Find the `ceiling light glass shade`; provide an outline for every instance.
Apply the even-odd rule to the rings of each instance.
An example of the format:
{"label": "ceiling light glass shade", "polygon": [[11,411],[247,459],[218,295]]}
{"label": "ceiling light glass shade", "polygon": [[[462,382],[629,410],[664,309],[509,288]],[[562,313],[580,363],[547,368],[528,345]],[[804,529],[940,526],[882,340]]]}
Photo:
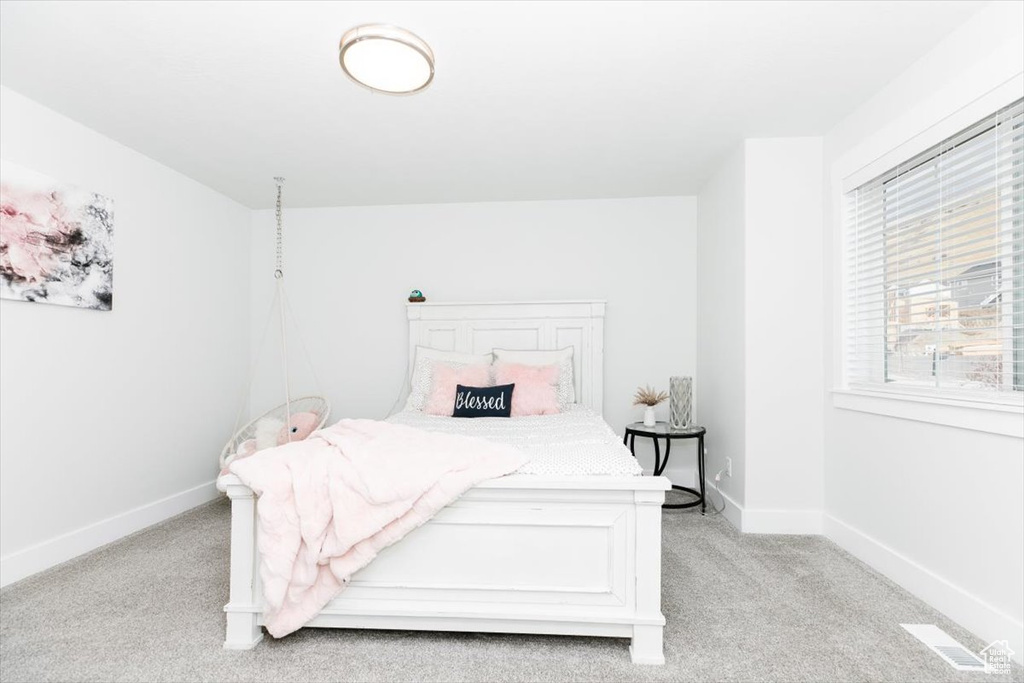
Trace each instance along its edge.
{"label": "ceiling light glass shade", "polygon": [[390,94],[410,94],[423,90],[431,83],[434,73],[434,55],[426,42],[410,32],[397,27],[385,25],[366,25],[351,29],[342,36],[339,48],[339,61],[342,68],[353,81],[372,90]]}

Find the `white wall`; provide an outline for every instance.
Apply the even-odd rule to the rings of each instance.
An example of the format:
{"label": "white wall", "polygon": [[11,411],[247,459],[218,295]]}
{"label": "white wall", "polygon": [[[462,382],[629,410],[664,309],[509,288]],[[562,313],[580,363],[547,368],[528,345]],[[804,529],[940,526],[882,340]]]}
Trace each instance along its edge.
{"label": "white wall", "polygon": [[1018,654],[1023,651],[1021,619],[1024,608],[1024,444],[1017,438],[836,409],[829,392],[837,383],[836,233],[839,229],[834,184],[1017,74],[1024,65],[1024,18],[1021,3],[993,3],[832,130],[826,138],[751,139],[724,162],[700,193],[698,244],[698,376],[700,421],[709,425],[709,478],[724,467],[724,457],[732,457],[734,476],[720,483],[729,500],[728,517],[744,531],[813,532],[823,529],[834,540],[988,640],[1007,637]]}
{"label": "white wall", "polygon": [[732,461],[732,476],[723,475],[719,485],[727,501],[725,515],[743,531],[778,533],[817,533],[820,529],[822,497],[822,369],[819,288],[807,285],[820,279],[822,150],[820,138],[748,139],[722,163],[699,195],[698,264],[699,275],[698,374],[700,385],[700,421],[709,427],[707,476],[711,480]]}
{"label": "white wall", "polygon": [[[825,397],[825,530],[834,540],[988,641],[1008,638],[1019,659],[1024,649],[1024,444],[1016,438],[834,408],[830,397]],[[1024,4],[992,3],[838,125],[825,138],[826,193],[830,226],[823,245],[825,306],[823,321],[826,391],[841,383],[836,370],[840,345],[837,332],[839,274],[836,259],[839,222],[836,184],[846,176],[944,119],[1024,69]]]}
{"label": "white wall", "polygon": [[751,139],[745,142],[745,187],[746,209],[745,251],[746,387],[746,435],[745,530],[812,533],[819,531],[823,492],[822,341],[819,313],[822,307],[821,287],[810,285],[821,279],[822,211],[822,139],[817,137],[799,138]]}
{"label": "white wall", "polygon": [[[697,341],[697,421],[707,427],[706,446],[706,471],[709,480],[726,467],[726,458],[732,459],[732,477],[723,477],[719,485],[722,492],[741,507],[744,501],[746,438],[745,365],[746,361],[745,314],[745,151],[742,144],[719,168],[700,191],[697,245],[698,297]],[[733,523],[740,527],[736,506],[729,506],[725,511]]]}
{"label": "white wall", "polygon": [[[290,300],[322,385],[333,404],[333,419],[344,417],[382,418],[387,415],[402,387],[407,363],[407,324],[405,304],[410,289],[419,288],[433,301],[468,301],[606,299],[604,417],[619,434],[626,423],[642,419],[642,411],[630,404],[637,385],[649,383],[667,390],[670,374],[695,375],[696,235],[696,200],[690,197],[644,199],[455,204],[286,210],[285,215],[286,247],[285,270]],[[254,213],[252,272],[252,321],[255,335],[261,334],[273,289],[273,211]],[[259,411],[283,401],[274,330],[264,353],[254,406]],[[692,481],[693,446],[673,450],[671,471],[679,481]],[[297,391],[312,388],[297,343],[291,344]],[[649,468],[654,460],[645,441],[642,461]],[[659,419],[667,419],[667,405],[659,406]]]}
{"label": "white wall", "polygon": [[9,161],[115,199],[113,311],[107,312],[6,300],[0,301],[0,583],[5,584],[212,498],[218,448],[229,438],[245,370],[249,325],[247,302],[249,211],[207,188],[4,87],[0,91],[0,154]]}

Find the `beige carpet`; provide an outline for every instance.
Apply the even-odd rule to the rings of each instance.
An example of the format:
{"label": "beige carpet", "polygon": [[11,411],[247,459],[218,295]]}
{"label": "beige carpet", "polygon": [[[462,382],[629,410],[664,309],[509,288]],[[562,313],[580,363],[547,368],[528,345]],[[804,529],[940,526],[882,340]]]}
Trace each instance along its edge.
{"label": "beige carpet", "polygon": [[0,591],[0,679],[5,683],[27,681],[639,681],[979,681],[1023,680],[1019,666],[1011,677],[958,673],[899,627],[900,623],[936,623],[975,652],[984,644],[823,538],[741,535],[720,517],[703,517],[691,511],[664,512],[664,594],[666,666],[637,667],[630,664],[626,639],[326,630],[308,629],[280,641],[266,640],[250,652],[222,650],[228,559],[228,506],[218,501]]}

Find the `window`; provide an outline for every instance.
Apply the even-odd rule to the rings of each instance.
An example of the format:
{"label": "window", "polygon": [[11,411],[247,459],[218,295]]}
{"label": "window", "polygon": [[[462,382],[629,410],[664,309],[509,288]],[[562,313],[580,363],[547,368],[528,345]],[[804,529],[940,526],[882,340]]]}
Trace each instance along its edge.
{"label": "window", "polygon": [[1024,395],[1024,100],[1020,100],[846,194],[845,199],[845,285],[844,356],[846,382],[851,389],[864,388],[1019,403]]}

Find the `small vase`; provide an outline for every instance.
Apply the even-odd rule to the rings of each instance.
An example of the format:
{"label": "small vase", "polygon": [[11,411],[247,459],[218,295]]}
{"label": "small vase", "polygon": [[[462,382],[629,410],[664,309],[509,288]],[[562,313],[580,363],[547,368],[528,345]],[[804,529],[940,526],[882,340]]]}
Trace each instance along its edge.
{"label": "small vase", "polygon": [[655,410],[653,406],[649,406],[645,408],[644,415],[643,424],[648,427],[652,427],[656,425]]}

